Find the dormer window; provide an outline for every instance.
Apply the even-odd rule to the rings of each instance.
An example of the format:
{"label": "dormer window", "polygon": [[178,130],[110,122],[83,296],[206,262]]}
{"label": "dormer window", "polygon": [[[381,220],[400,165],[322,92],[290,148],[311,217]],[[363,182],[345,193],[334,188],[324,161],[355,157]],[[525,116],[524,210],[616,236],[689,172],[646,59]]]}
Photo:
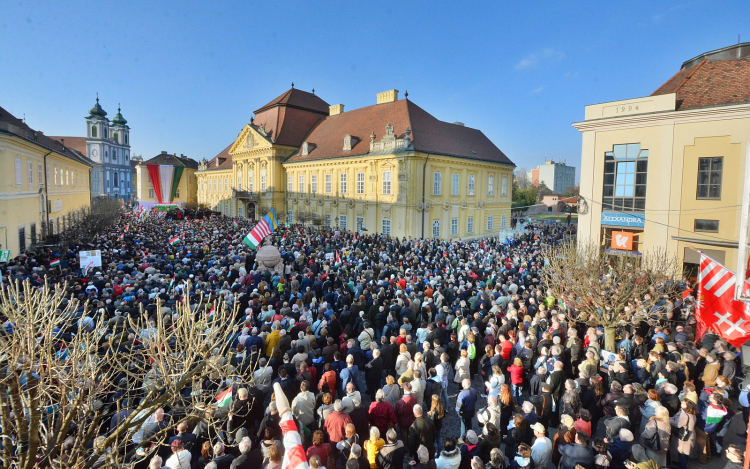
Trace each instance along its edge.
{"label": "dormer window", "polygon": [[303,156],[307,156],[309,153],[309,146],[307,142],[303,142],[302,146],[301,155]]}
{"label": "dormer window", "polygon": [[350,135],[346,135],[344,138],[344,143],[343,150],[346,151],[351,151],[352,147],[352,138]]}

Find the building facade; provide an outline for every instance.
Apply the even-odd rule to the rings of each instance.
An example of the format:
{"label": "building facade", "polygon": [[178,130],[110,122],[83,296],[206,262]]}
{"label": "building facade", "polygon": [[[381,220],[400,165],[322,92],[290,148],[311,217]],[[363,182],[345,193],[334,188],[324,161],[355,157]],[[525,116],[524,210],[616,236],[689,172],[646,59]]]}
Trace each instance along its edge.
{"label": "building facade", "polygon": [[49,234],[57,234],[69,226],[78,210],[90,206],[91,200],[89,180],[92,165],[82,154],[31,128],[4,109],[0,108],[0,193],[0,250],[11,250],[11,257],[17,256]]}
{"label": "building facade", "polygon": [[177,156],[162,150],[160,154],[146,161],[140,161],[136,168],[136,174],[135,178],[138,182],[136,195],[140,206],[150,208],[157,204],[176,204],[181,207],[192,206],[197,206],[197,184],[196,171],[198,167],[198,162],[183,155]]}
{"label": "building facade", "polygon": [[692,248],[700,249],[731,269],[744,268],[736,265],[742,198],[750,183],[743,180],[750,136],[750,42],[705,53],[685,62],[676,74],[649,96],[586,106],[585,121],[573,124],[583,134],[581,192],[578,226],[578,242],[594,241],[615,252],[631,251],[646,252],[658,247],[675,255],[694,275],[700,258]]}
{"label": "building facade", "polygon": [[551,160],[531,170],[528,174],[529,179],[532,185],[536,187],[543,183],[554,192],[559,194],[563,194],[569,189],[575,187],[575,167],[569,166],[563,162],[556,162]]}
{"label": "building facade", "polygon": [[69,147],[74,148],[89,159],[93,165],[91,173],[91,191],[93,197],[121,198],[128,201],[134,199],[135,193],[132,181],[132,170],[130,160],[131,152],[129,133],[130,129],[118,106],[118,112],[111,121],[107,117],[107,112],[100,106],[98,96],[95,104],[85,119],[86,125],[86,137],[57,136],[52,138],[59,140]]}
{"label": "building facade", "polygon": [[333,228],[380,233],[398,237],[468,238],[494,236],[510,225],[511,188],[514,165],[481,131],[456,123],[441,122],[408,99],[398,99],[397,89],[379,93],[375,105],[346,112],[342,104],[330,105],[315,95],[293,88],[255,112],[255,117],[240,133],[235,141],[212,160],[202,162],[198,173],[198,200],[227,215],[258,218],[273,206],[287,223],[306,223]]}

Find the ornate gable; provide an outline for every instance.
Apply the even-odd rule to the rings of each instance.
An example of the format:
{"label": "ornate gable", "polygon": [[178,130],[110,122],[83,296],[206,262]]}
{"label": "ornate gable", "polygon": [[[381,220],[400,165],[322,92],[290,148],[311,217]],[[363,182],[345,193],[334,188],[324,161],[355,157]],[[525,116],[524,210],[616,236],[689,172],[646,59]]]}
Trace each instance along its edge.
{"label": "ornate gable", "polygon": [[273,145],[268,137],[264,127],[250,124],[247,124],[240,133],[235,141],[230,148],[229,153],[235,155],[233,154],[243,153],[258,149],[269,148]]}

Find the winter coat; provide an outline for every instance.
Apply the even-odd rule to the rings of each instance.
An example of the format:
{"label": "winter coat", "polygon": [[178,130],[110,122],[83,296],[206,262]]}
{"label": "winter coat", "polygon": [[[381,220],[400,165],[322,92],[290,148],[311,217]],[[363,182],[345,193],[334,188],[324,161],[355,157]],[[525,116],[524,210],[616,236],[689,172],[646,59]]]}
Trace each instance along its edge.
{"label": "winter coat", "polygon": [[[640,438],[640,442],[644,447],[648,456],[656,462],[659,467],[664,467],[668,466],[667,457],[667,453],[670,444],[671,428],[670,424],[657,420],[652,420],[645,425],[645,429]],[[658,431],[660,446],[659,451],[654,451],[647,447],[644,442],[653,436]]]}
{"label": "winter coat", "polygon": [[378,467],[382,469],[403,469],[404,458],[406,454],[406,448],[400,440],[395,443],[389,443],[382,447],[376,459]]}
{"label": "winter coat", "polygon": [[388,429],[388,425],[391,424],[395,427],[397,423],[397,419],[392,405],[387,402],[371,402],[368,413],[371,425],[377,427],[382,435],[385,435]]}
{"label": "winter coat", "polygon": [[436,465],[437,469],[458,469],[460,465],[461,459],[461,454],[458,447],[452,451],[448,452],[442,451],[440,455],[436,460]]}
{"label": "winter coat", "polygon": [[[672,454],[672,459],[676,461],[678,458],[678,453],[687,455],[691,458],[696,450],[696,434],[695,429],[697,416],[688,414],[680,410],[676,415],[670,418],[670,424],[672,428],[671,444],[670,447]],[[689,438],[685,441],[680,440],[677,435],[682,427],[688,428],[689,434]]]}
{"label": "winter coat", "polygon": [[454,382],[461,383],[463,379],[470,379],[470,359],[462,357],[457,360],[455,367],[454,374]]}

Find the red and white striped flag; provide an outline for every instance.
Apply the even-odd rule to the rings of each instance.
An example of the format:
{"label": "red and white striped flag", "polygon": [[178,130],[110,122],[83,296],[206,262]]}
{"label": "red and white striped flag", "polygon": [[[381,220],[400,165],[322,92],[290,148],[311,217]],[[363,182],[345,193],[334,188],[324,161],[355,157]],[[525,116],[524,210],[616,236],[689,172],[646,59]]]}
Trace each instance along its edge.
{"label": "red and white striped flag", "polygon": [[305,453],[297,426],[293,419],[293,415],[287,399],[279,383],[274,383],[274,390],[276,398],[276,403],[280,416],[280,425],[283,435],[284,454],[281,469],[309,469]]}
{"label": "red and white striped flag", "polygon": [[[702,337],[705,332],[710,329],[735,347],[739,347],[750,338],[750,305],[734,299],[734,290],[737,275],[701,252],[698,288],[698,297],[696,307],[696,337]],[[745,290],[750,289],[750,285],[747,281],[743,284]]]}

